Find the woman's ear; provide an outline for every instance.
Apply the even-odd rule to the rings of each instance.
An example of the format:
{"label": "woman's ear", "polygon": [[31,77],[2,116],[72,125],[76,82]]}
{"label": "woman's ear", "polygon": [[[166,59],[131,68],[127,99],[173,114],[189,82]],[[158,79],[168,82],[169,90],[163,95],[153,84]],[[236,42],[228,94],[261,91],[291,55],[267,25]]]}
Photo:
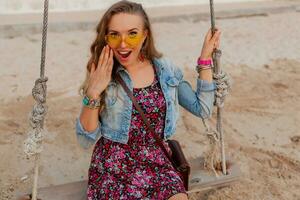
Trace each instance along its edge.
{"label": "woman's ear", "polygon": [[146,42],[146,40],[148,36],[148,31],[146,29],[144,32],[143,45],[142,45],[143,47]]}
{"label": "woman's ear", "polygon": [[148,35],[148,30],[145,30],[144,33],[144,39],[146,39]]}

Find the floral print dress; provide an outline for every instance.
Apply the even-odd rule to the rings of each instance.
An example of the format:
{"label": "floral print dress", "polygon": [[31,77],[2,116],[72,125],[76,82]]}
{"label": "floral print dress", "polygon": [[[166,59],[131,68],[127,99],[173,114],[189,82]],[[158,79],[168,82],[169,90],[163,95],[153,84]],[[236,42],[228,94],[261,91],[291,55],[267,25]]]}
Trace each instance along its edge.
{"label": "floral print dress", "polygon": [[[87,200],[118,199],[126,199],[133,200],[137,199],[150,200],[165,200],[178,193],[186,193],[180,174],[176,172],[172,165],[159,146],[150,132],[146,127],[139,113],[133,105],[128,145],[112,141],[103,137],[100,138],[95,145],[88,174]],[[133,88],[133,94],[139,104],[143,110],[152,127],[155,127],[155,133],[163,137],[165,115],[166,109],[166,104],[156,73],[152,84],[143,88]]]}

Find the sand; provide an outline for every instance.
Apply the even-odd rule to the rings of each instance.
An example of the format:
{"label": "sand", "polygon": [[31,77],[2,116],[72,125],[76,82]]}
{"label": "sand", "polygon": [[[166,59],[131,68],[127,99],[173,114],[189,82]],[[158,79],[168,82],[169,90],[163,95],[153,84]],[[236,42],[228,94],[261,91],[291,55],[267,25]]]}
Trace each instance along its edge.
{"label": "sand", "polygon": [[[233,84],[225,103],[223,123],[226,153],[241,167],[242,177],[240,181],[228,187],[191,195],[189,199],[200,199],[215,200],[219,199],[278,200],[300,200],[300,194],[300,77],[300,27],[300,2],[276,1],[262,4],[246,4],[218,5],[216,9],[220,10],[216,24],[222,31],[222,68],[231,76]],[[95,35],[93,31],[94,22],[87,17],[85,22],[76,23],[74,19],[64,30],[60,24],[53,23],[48,35],[46,71],[48,89],[47,104],[49,108],[45,124],[48,132],[44,142],[44,150],[41,155],[39,187],[59,184],[86,179],[92,149],[84,150],[77,144],[75,135],[74,122],[80,111],[81,99],[77,90],[85,75],[85,65],[89,56],[89,47]],[[15,199],[17,194],[29,192],[32,184],[33,159],[27,159],[23,152],[23,142],[26,138],[29,128],[28,115],[34,102],[30,93],[35,80],[39,75],[40,49],[40,33],[34,29],[34,24],[25,25],[1,26],[0,45],[0,101],[1,105],[0,110],[0,199]],[[197,14],[194,7],[177,7],[178,12],[171,11],[169,16],[164,8],[157,8],[150,10],[156,44],[159,50],[167,57],[172,59],[184,72],[184,77],[195,88],[197,74],[194,70],[194,63],[200,52],[203,38],[210,25],[206,14]],[[203,154],[208,146],[202,121],[180,107],[181,114],[175,138],[180,139],[188,158]],[[209,7],[202,6],[199,10],[204,10]],[[252,9],[245,10],[248,6]]]}

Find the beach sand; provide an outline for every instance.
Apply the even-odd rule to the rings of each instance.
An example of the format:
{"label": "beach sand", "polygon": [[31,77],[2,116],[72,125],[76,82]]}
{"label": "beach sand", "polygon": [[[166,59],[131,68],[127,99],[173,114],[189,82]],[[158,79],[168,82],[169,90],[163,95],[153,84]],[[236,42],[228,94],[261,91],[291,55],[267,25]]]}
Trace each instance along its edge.
{"label": "beach sand", "polygon": [[[274,1],[259,5],[235,4],[231,8],[227,5],[216,5],[218,19],[217,26],[222,30],[221,49],[223,54],[221,58],[222,69],[230,75],[232,80],[232,89],[226,99],[223,115],[223,123],[226,154],[232,158],[240,167],[242,174],[240,181],[224,188],[190,195],[190,199],[221,200],[225,199],[270,200],[300,200],[300,194],[300,49],[300,2],[284,1],[286,2]],[[74,126],[81,107],[81,99],[77,91],[85,75],[85,68],[89,55],[89,47],[95,36],[94,29],[95,23],[87,17],[85,22],[75,23],[76,19],[65,30],[62,25],[53,23],[48,35],[46,70],[48,93],[47,99],[48,111],[45,123],[47,132],[44,142],[44,150],[41,155],[39,183],[39,187],[60,184],[87,179],[87,175],[92,149],[84,150],[77,144]],[[23,142],[27,137],[29,126],[28,116],[34,102],[30,93],[35,80],[39,75],[41,35],[31,24],[26,26],[6,25],[1,27],[0,46],[0,101],[1,105],[0,110],[0,200],[15,199],[17,194],[30,192],[32,184],[33,159],[27,159],[23,152]],[[177,13],[172,8],[169,16],[164,8],[157,8],[150,10],[155,40],[158,49],[180,67],[184,72],[184,77],[195,88],[197,74],[194,70],[195,62],[200,53],[203,39],[210,26],[207,13],[197,14],[195,7],[177,7]],[[178,124],[175,138],[179,139],[188,158],[203,154],[209,146],[201,120],[180,107],[181,117]],[[208,6],[200,6],[199,10],[208,10]],[[212,123],[217,115],[214,111]],[[249,5],[251,9],[245,10]]]}

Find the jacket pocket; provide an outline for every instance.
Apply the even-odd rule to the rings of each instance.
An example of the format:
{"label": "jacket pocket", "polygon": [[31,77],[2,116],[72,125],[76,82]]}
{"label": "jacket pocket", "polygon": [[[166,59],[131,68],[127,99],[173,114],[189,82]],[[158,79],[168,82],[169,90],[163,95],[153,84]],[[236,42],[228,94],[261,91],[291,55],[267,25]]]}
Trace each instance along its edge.
{"label": "jacket pocket", "polygon": [[166,81],[168,88],[167,86],[168,90],[168,93],[172,100],[175,101],[177,97],[177,89],[179,84],[179,80],[174,76],[175,77],[169,77]]}
{"label": "jacket pocket", "polygon": [[116,103],[117,99],[117,88],[115,84],[114,83],[110,83],[107,87],[106,89],[106,93],[105,102],[107,108],[110,108],[111,107]]}

